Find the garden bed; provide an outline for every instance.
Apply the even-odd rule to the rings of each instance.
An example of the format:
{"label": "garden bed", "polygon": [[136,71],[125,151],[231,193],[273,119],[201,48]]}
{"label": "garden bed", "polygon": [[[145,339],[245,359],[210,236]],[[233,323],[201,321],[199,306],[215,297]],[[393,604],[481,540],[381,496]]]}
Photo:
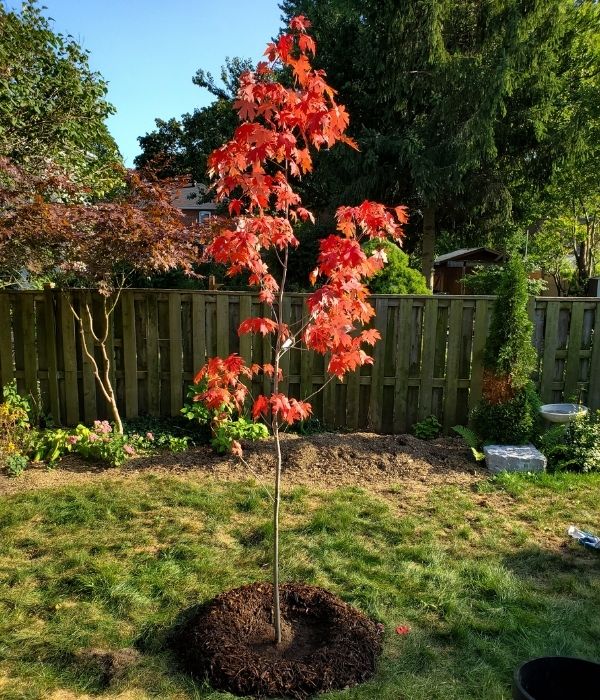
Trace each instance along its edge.
{"label": "garden bed", "polygon": [[[400,482],[413,484],[415,488],[423,489],[436,484],[469,484],[484,477],[486,471],[474,462],[469,450],[459,438],[443,437],[428,441],[420,440],[411,435],[396,436],[357,432],[353,433],[320,433],[304,437],[290,432],[282,437],[284,460],[284,478],[288,484],[319,486],[359,485],[378,490]],[[193,473],[199,476],[217,477],[221,480],[236,480],[254,477],[270,486],[274,468],[274,456],[270,440],[245,444],[245,464],[235,457],[218,455],[208,446],[197,447],[175,454],[164,452],[147,457],[131,459],[120,469],[112,469],[86,461],[75,455],[68,455],[51,471],[41,464],[28,469],[21,478],[12,479],[0,474],[0,493],[12,493],[24,490],[80,483],[96,478],[107,473],[126,475],[141,472]]]}

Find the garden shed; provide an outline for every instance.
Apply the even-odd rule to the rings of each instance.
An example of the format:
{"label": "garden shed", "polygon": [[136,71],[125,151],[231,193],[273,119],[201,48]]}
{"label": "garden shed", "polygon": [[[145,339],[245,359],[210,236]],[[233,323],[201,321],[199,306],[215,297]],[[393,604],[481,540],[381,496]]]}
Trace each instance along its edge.
{"label": "garden shed", "polygon": [[500,264],[507,260],[505,255],[492,249],[484,247],[476,248],[461,248],[437,257],[434,262],[434,293],[442,294],[461,295],[469,292],[465,289],[464,280],[465,276],[471,273],[476,266]]}

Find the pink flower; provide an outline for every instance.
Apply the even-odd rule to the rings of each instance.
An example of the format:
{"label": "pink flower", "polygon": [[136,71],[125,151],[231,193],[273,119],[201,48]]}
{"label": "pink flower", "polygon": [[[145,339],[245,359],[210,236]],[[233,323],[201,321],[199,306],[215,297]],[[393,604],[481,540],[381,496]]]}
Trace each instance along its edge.
{"label": "pink flower", "polygon": [[147,432],[146,434],[146,438],[151,441],[155,440],[154,439],[154,436],[152,432]]}
{"label": "pink flower", "polygon": [[78,443],[80,441],[81,437],[78,435],[71,435],[67,437],[67,441],[70,445],[74,445]]}
{"label": "pink flower", "polygon": [[125,445],[124,448],[123,447],[125,453],[131,456],[135,455],[135,449],[130,445]]}
{"label": "pink flower", "polygon": [[401,635],[407,635],[411,630],[410,626],[406,625],[401,625],[395,628],[395,630],[396,634]]}
{"label": "pink flower", "polygon": [[94,421],[94,431],[99,434],[103,434],[105,435],[113,431],[108,421],[104,420],[105,421]]}
{"label": "pink flower", "polygon": [[94,442],[100,439],[98,435],[94,433],[90,433],[88,437],[88,439],[90,442]]}

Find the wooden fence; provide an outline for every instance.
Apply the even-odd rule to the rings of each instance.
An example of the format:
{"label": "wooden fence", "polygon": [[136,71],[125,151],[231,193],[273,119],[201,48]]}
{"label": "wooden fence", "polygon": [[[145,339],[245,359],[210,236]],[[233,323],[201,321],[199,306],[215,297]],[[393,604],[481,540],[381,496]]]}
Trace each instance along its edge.
{"label": "wooden fence", "polygon": [[[403,296],[375,295],[372,300],[377,311],[374,323],[383,337],[374,350],[376,363],[348,376],[343,382],[330,382],[311,400],[316,415],[332,427],[369,428],[384,432],[405,432],[415,421],[435,413],[446,428],[467,420],[468,412],[481,396],[482,356],[494,297],[470,296]],[[109,337],[118,401],[125,416],[150,415],[177,415],[185,400],[186,389],[206,357],[238,352],[248,361],[260,363],[268,360],[269,340],[246,335],[239,338],[236,331],[241,319],[267,313],[250,293],[150,290],[125,290],[116,309]],[[20,392],[40,392],[45,410],[59,423],[71,425],[107,416],[105,403],[95,384],[92,368],[81,348],[80,335],[65,292],[49,291],[0,291],[0,380],[3,385],[16,377]],[[536,378],[544,402],[578,397],[593,408],[600,408],[600,341],[593,329],[600,328],[600,300],[575,298],[539,298],[531,301],[530,312],[534,325],[534,340],[539,359]],[[284,356],[284,391],[295,397],[307,397],[325,383],[324,358],[307,351],[292,351]],[[303,294],[287,295],[283,314],[288,322],[299,324],[306,313]],[[93,302],[95,323],[99,323],[100,299],[88,291],[71,292],[76,309],[84,295]],[[252,387],[257,392],[262,391],[262,377]]]}

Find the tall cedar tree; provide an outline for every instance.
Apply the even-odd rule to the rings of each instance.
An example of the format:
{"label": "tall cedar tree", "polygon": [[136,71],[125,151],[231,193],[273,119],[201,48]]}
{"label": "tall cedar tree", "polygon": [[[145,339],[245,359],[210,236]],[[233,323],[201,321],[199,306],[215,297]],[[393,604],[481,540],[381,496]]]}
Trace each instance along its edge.
{"label": "tall cedar tree", "polygon": [[[267,62],[259,62],[256,71],[243,73],[235,107],[242,121],[231,140],[212,154],[209,161],[218,200],[227,200],[236,225],[220,231],[208,246],[208,255],[226,266],[230,276],[248,272],[250,284],[259,289],[259,298],[270,310],[270,316],[244,319],[238,330],[239,334],[253,333],[274,337],[270,363],[247,365],[239,355],[210,359],[195,378],[207,386],[196,398],[214,411],[226,408],[241,411],[249,391],[244,381],[261,371],[270,377],[271,393],[254,398],[251,412],[255,420],[263,419],[270,424],[275,439],[276,465],[273,516],[274,535],[273,548],[274,624],[276,644],[281,642],[279,594],[279,518],[282,459],[280,440],[280,426],[308,418],[312,408],[306,400],[296,400],[281,393],[283,355],[301,346],[328,355],[327,368],[332,380],[373,361],[362,346],[374,344],[380,335],[375,329],[360,329],[375,315],[364,282],[384,266],[384,257],[378,250],[368,256],[361,247],[361,241],[388,238],[399,241],[406,213],[402,206],[390,211],[380,204],[366,201],[359,206],[337,209],[337,232],[321,240],[317,268],[310,274],[313,285],[320,277],[321,285],[307,298],[308,316],[296,325],[288,325],[283,316],[289,250],[299,245],[292,226],[297,221],[313,221],[313,214],[302,206],[301,198],[290,184],[313,170],[313,151],[332,148],[339,140],[353,147],[355,143],[345,135],[350,120],[344,107],[336,102],[334,90],[326,83],[324,72],[312,69],[311,60],[317,46],[306,30],[311,25],[304,16],[292,17],[289,31],[267,46]],[[283,67],[291,73],[293,85],[287,88],[275,79]],[[272,251],[280,269],[272,273],[263,258]],[[233,451],[242,456],[241,445],[233,443]]]}

